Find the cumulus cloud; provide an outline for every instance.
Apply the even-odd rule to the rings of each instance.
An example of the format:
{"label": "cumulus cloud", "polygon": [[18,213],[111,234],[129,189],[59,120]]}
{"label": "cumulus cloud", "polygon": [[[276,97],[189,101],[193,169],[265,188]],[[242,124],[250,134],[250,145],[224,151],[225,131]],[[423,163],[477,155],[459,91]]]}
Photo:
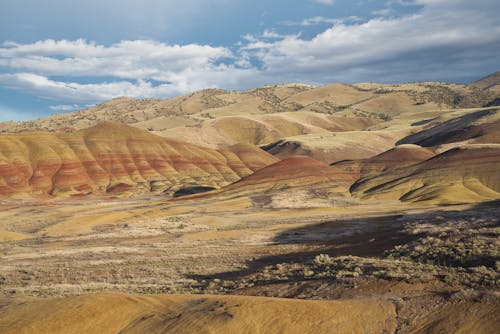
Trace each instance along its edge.
{"label": "cumulus cloud", "polygon": [[308,38],[299,33],[282,34],[268,29],[257,35],[245,35],[237,45],[232,47],[193,44],[173,45],[151,40],[122,41],[111,45],[102,45],[84,40],[45,40],[32,43],[6,42],[0,46],[0,86],[32,93],[40,97],[57,101],[56,105],[83,105],[98,102],[119,96],[144,97],[167,97],[210,87],[241,89],[267,84],[295,81],[321,84],[336,81],[350,82],[361,81],[391,82],[417,80],[469,80],[498,69],[500,48],[500,23],[497,15],[500,5],[497,1],[478,0],[473,2],[462,0],[391,0],[399,5],[421,6],[410,14],[385,16],[381,13],[373,18],[361,21],[354,17],[342,20],[323,17],[305,19],[297,24],[304,27],[321,23],[329,24],[328,28]]}
{"label": "cumulus cloud", "polygon": [[320,83],[332,81],[365,81],[454,80],[477,77],[479,68],[495,70],[499,65],[497,56],[500,50],[500,22],[496,14],[500,8],[500,2],[480,0],[471,5],[470,1],[426,0],[416,0],[405,3],[409,5],[423,5],[422,9],[412,14],[395,17],[376,17],[365,22],[336,24],[310,39],[304,39],[299,36],[288,36],[278,41],[272,42],[261,40],[254,41],[247,46],[265,65],[266,71],[276,77],[286,77],[292,80],[299,80],[303,78]]}
{"label": "cumulus cloud", "polygon": [[107,47],[80,39],[73,41],[62,40],[56,41],[50,39],[30,44],[21,44],[7,41],[0,50],[0,66],[7,67],[11,69],[25,71],[52,76],[108,76],[127,79],[143,79],[148,78],[160,81],[169,81],[169,74],[178,72],[190,68],[208,67],[213,66],[213,61],[221,58],[232,57],[231,51],[224,47],[215,47],[195,44],[181,45],[171,45],[149,40],[122,41]]}
{"label": "cumulus cloud", "polygon": [[[9,69],[12,73],[0,74],[0,84],[9,88],[32,92],[43,98],[78,103],[93,103],[119,96],[144,97],[167,97],[205,88],[219,86],[222,81],[235,84],[249,75],[248,71],[234,62],[234,54],[227,48],[193,44],[185,45],[173,45],[147,40],[124,41],[108,46],[99,45],[79,39],[74,41],[60,40],[62,41],[46,40],[30,44],[21,44],[7,41],[0,50],[0,67]],[[75,78],[89,77],[97,83],[80,83]],[[50,79],[54,76],[67,79],[64,81]],[[233,60],[229,65],[223,62],[226,58]]]}

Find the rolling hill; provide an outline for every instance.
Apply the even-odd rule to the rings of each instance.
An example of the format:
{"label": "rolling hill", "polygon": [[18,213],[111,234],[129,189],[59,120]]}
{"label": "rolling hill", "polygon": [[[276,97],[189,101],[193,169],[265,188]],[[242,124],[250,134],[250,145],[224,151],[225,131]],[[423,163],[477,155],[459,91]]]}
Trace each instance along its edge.
{"label": "rolling hill", "polygon": [[33,132],[0,136],[0,195],[6,196],[21,195],[55,195],[59,196],[86,195],[95,193],[136,194],[147,192],[158,192],[171,193],[185,186],[203,185],[217,188],[237,180],[260,168],[277,161],[277,159],[255,147],[242,145],[217,151],[170,139],[162,138],[139,129],[118,123],[103,123],[96,126],[72,133]]}
{"label": "rolling hill", "polygon": [[500,144],[476,145],[468,145],[454,148],[415,165],[387,171],[379,175],[362,179],[355,183],[351,188],[353,195],[362,199],[381,200],[400,200],[406,202],[425,202],[439,204],[469,203],[500,199],[500,179],[499,175],[500,167]]}
{"label": "rolling hill", "polygon": [[358,173],[363,176],[378,174],[385,171],[412,165],[428,159],[434,156],[433,152],[417,145],[407,144],[399,145],[387,151],[367,159],[353,160],[345,160],[334,163],[331,165],[347,172]]}

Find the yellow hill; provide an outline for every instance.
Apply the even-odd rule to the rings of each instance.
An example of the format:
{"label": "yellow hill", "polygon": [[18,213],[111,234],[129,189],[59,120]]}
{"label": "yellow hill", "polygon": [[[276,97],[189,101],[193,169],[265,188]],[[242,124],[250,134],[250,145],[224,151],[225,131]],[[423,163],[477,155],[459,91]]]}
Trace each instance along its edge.
{"label": "yellow hill", "polygon": [[413,166],[392,170],[377,176],[360,180],[350,189],[355,196],[365,199],[388,199],[415,202],[426,202],[440,204],[471,203],[500,198],[500,149],[500,145],[496,144],[488,145],[470,145],[452,149]]}

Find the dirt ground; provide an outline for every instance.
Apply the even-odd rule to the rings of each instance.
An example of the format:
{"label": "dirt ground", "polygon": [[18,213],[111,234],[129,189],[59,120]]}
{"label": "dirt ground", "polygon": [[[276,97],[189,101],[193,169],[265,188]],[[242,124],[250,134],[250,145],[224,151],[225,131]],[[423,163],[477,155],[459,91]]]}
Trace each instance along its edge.
{"label": "dirt ground", "polygon": [[[369,202],[352,207],[311,207],[263,208],[247,199],[170,201],[157,196],[131,199],[96,198],[87,200],[56,200],[45,203],[27,203],[1,202],[0,233],[5,241],[0,244],[0,291],[4,305],[23,298],[79,295],[98,292],[115,292],[159,294],[224,294],[330,300],[373,298],[394,304],[397,311],[397,325],[400,332],[438,332],[443,323],[455,326],[454,316],[472,313],[467,324],[457,325],[461,329],[475,327],[480,319],[487,319],[495,325],[499,321],[489,318],[500,311],[498,292],[498,268],[491,284],[464,281],[460,273],[454,281],[445,276],[450,267],[433,264],[417,264],[423,267],[410,277],[397,274],[414,265],[407,260],[389,259],[386,253],[399,245],[411,245],[422,235],[405,233],[408,224],[459,220],[463,217],[498,224],[498,203],[472,206],[422,207],[389,202]],[[351,267],[322,269],[314,264],[319,254],[335,259],[347,256]],[[351,275],[349,270],[362,266],[378,268]]]}

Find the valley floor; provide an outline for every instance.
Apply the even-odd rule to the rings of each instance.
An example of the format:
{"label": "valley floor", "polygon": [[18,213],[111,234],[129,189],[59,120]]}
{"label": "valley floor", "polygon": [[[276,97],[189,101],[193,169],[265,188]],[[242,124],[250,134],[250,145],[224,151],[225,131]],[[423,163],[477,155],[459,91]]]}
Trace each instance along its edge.
{"label": "valley floor", "polygon": [[[222,295],[259,296],[328,301],[335,300],[337,304],[320,304],[325,316],[312,322],[301,310],[301,303],[281,307],[303,324],[311,321],[311,327],[293,327],[289,320],[277,321],[274,327],[262,327],[262,331],[270,330],[310,332],[336,329],[341,332],[363,332],[362,327],[350,329],[341,324],[328,322],[330,312],[338,313],[339,320],[346,305],[362,302],[369,316],[361,316],[358,323],[365,323],[376,332],[442,332],[443,328],[470,333],[487,333],[499,326],[500,298],[498,294],[499,265],[498,234],[500,211],[498,202],[480,204],[442,207],[407,205],[394,202],[366,202],[347,205],[338,200],[307,206],[300,193],[292,193],[280,207],[262,207],[262,203],[252,203],[245,199],[167,201],[160,197],[120,199],[57,200],[41,203],[2,202],[0,213],[0,257],[1,329],[27,330],[42,320],[23,315],[46,302],[53,306],[53,297],[85,295],[57,299],[61,305],[79,305],[93,309],[92,303],[102,300],[120,304],[122,300],[139,300],[137,307],[130,305],[130,317],[115,325],[134,333],[148,328],[154,331],[177,328],[171,317],[183,315],[191,325],[184,328],[186,332],[205,328],[186,305],[202,297],[173,296],[209,294],[207,305],[202,307],[203,320],[217,330],[231,329],[237,319],[240,324],[251,308],[267,308],[258,305],[263,299],[228,299]],[[212,303],[239,305],[222,317]],[[78,316],[78,309],[70,316],[67,306],[53,312],[69,319]],[[166,312],[153,311],[150,303],[168,308]],[[51,328],[44,324],[39,332],[57,332],[57,327]],[[251,321],[262,324],[266,311]],[[11,322],[23,316],[23,324]],[[315,327],[320,320],[325,322],[323,327]],[[382,324],[372,319],[387,319]],[[158,296],[139,297],[145,294]],[[282,303],[280,298],[272,303]]]}

